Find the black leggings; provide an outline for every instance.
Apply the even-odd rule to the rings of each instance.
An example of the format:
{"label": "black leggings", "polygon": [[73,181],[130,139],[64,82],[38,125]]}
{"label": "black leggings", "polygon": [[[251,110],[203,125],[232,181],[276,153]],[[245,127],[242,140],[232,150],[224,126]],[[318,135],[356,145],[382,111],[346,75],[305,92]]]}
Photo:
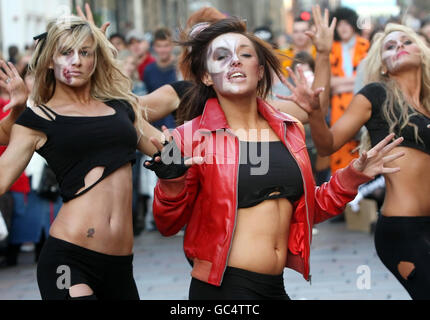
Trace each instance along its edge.
{"label": "black leggings", "polygon": [[283,275],[268,275],[256,273],[232,267],[227,267],[221,287],[218,287],[193,278],[190,285],[189,296],[189,300],[270,300],[290,300],[285,291]]}
{"label": "black leggings", "polygon": [[37,279],[40,292],[43,300],[67,300],[72,299],[69,294],[69,288],[80,284],[84,284],[90,287],[95,294],[90,297],[81,297],[80,300],[84,299],[91,300],[95,299],[100,300],[139,300],[138,292],[133,275],[133,255],[127,256],[112,256],[92,251],[62,240],[50,237],[46,241],[40,256],[37,268]]}
{"label": "black leggings", "polygon": [[[430,300],[430,217],[390,217],[380,216],[376,225],[375,238],[375,245],[378,256],[384,264],[400,282],[414,300]],[[404,266],[406,262],[408,266],[405,271]]]}

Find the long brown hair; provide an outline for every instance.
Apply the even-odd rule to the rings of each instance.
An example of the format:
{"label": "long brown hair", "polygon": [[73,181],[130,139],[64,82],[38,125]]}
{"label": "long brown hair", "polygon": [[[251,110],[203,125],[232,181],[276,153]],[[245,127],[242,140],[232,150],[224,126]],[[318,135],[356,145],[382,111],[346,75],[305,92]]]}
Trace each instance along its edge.
{"label": "long brown hair", "polygon": [[183,47],[190,48],[184,58],[184,63],[189,65],[189,76],[193,83],[193,88],[189,89],[183,98],[177,112],[177,121],[179,125],[196,117],[202,114],[207,100],[217,96],[212,86],[208,87],[201,81],[207,71],[207,54],[210,43],[219,36],[228,33],[235,33],[240,34],[248,38],[253,44],[256,51],[259,63],[264,69],[264,75],[257,87],[257,95],[264,100],[271,92],[273,81],[273,71],[279,78],[282,74],[280,62],[270,45],[261,40],[252,34],[247,32],[245,23],[236,17],[221,20],[209,26],[192,38],[180,43]]}

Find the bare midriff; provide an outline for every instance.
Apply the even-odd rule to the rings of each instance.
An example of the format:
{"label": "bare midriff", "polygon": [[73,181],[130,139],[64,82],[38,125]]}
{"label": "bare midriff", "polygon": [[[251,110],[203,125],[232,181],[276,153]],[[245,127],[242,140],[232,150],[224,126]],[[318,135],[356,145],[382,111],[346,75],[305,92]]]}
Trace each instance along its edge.
{"label": "bare midriff", "polygon": [[386,194],[382,211],[383,216],[430,216],[430,155],[416,149],[404,147],[397,147],[390,153],[406,152],[404,156],[392,162],[389,167],[400,167],[400,172],[393,174],[385,175],[386,187]]}
{"label": "bare midriff", "polygon": [[293,213],[293,205],[286,199],[277,199],[275,200],[267,200],[260,204],[251,208],[239,209],[238,211],[235,231],[228,263],[229,266],[263,274],[276,275],[282,274],[286,263],[288,247],[288,241],[291,218]]}
{"label": "bare midriff", "polygon": [[[116,256],[125,256],[133,254],[132,200],[132,169],[131,164],[127,164],[114,172],[99,183],[86,193],[64,204],[58,214],[51,228],[50,233],[51,236],[100,253]],[[95,176],[92,182],[97,181]],[[88,177],[91,179],[91,171]],[[87,186],[91,186],[90,182]],[[93,171],[97,174],[96,170]]]}

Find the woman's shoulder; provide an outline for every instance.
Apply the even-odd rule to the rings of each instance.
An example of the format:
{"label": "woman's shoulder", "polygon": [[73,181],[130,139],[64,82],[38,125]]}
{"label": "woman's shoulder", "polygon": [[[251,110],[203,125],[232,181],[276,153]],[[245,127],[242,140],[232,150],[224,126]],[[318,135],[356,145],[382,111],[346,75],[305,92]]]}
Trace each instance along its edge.
{"label": "woman's shoulder", "polygon": [[111,99],[104,102],[108,105],[116,109],[119,108],[121,108],[126,111],[132,121],[133,122],[134,122],[136,117],[132,104],[128,101],[124,99]]}
{"label": "woman's shoulder", "polygon": [[383,83],[379,82],[372,82],[363,87],[357,94],[357,95],[361,95],[365,97],[371,104],[372,108],[372,114],[376,114],[381,108],[387,97],[387,91],[386,87]]}
{"label": "woman's shoulder", "polygon": [[380,82],[373,82],[365,85],[357,94],[358,95],[359,94],[363,95],[368,98],[371,98],[381,96],[385,96],[386,94],[386,85]]}
{"label": "woman's shoulder", "polygon": [[27,106],[18,118],[15,123],[19,124],[24,123],[42,123],[51,122],[51,121],[42,111],[40,107],[36,106]]}

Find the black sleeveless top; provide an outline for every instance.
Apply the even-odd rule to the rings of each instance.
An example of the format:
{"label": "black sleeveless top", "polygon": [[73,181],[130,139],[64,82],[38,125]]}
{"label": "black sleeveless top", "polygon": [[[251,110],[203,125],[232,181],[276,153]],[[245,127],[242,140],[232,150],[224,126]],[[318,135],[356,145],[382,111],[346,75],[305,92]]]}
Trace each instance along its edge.
{"label": "black sleeveless top", "polygon": [[297,163],[289,151],[281,141],[269,142],[252,142],[240,141],[241,149],[239,169],[238,202],[238,208],[249,208],[257,205],[267,200],[285,198],[293,202],[299,200],[304,193],[304,189],[302,175]]}
{"label": "black sleeveless top", "polygon": [[[40,106],[41,109],[51,120],[40,117],[28,107],[15,123],[45,133],[48,141],[36,152],[44,157],[55,174],[59,184],[63,201],[67,202],[86,193],[112,173],[129,162],[134,164],[136,160],[136,150],[138,141],[137,133],[133,124],[135,120],[135,115],[131,106],[125,101],[114,100],[104,103],[114,109],[115,114],[106,116],[93,117],[65,116],[57,114],[46,106]],[[98,181],[80,193],[77,192],[85,187],[85,177],[95,167],[105,167],[104,173]]]}
{"label": "black sleeveless top", "polygon": [[[371,117],[365,125],[369,132],[372,146],[375,146],[389,134],[389,126],[383,114],[382,107],[387,97],[385,86],[381,83],[370,83],[363,88],[359,93],[368,99],[372,106],[372,112]],[[421,151],[430,154],[430,129],[426,127],[430,124],[430,118],[426,116],[418,111],[416,111],[416,115],[411,116],[409,122],[417,126],[418,128],[418,135],[424,142],[416,141],[414,132],[414,128],[408,125],[401,132],[397,126],[394,130],[397,136],[402,136],[404,139],[401,146],[413,148]]]}

